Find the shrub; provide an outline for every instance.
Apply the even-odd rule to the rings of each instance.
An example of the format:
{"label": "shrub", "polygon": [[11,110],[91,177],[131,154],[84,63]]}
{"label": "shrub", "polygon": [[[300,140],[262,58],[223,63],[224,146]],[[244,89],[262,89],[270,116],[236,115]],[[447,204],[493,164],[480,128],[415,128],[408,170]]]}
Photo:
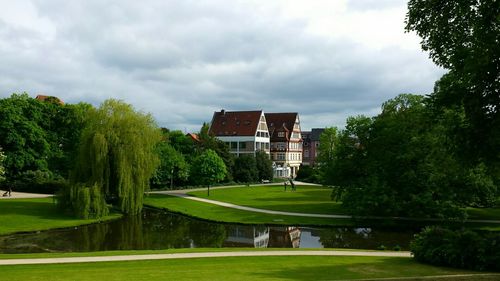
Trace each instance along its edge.
{"label": "shrub", "polygon": [[422,262],[436,265],[479,270],[496,270],[500,269],[500,233],[490,232],[480,232],[464,229],[454,231],[440,227],[435,226],[426,228],[419,234],[415,235],[414,240],[410,243],[410,248],[416,260]]}
{"label": "shrub", "polygon": [[63,178],[54,176],[51,172],[38,170],[34,171],[28,170],[15,177],[16,178],[11,178],[6,181],[1,183],[0,186],[1,189],[7,189],[12,188],[12,190],[19,192],[41,193],[44,194],[53,194],[57,193],[61,189],[66,188],[68,183]]}

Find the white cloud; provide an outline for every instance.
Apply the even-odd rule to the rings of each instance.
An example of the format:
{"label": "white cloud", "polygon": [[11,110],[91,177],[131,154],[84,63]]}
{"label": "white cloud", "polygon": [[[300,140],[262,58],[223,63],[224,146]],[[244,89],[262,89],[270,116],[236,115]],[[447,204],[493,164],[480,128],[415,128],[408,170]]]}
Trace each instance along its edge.
{"label": "white cloud", "polygon": [[136,108],[153,113],[160,125],[175,129],[197,130],[203,121],[209,121],[214,110],[225,108],[229,110],[262,109],[269,111],[297,111],[301,114],[303,128],[342,125],[347,116],[360,114],[375,115],[382,102],[402,92],[429,93],[435,80],[444,72],[434,66],[421,51],[416,36],[403,31],[406,1],[391,0],[313,1],[293,0],[187,1],[5,1],[0,12],[0,97],[7,97],[13,92],[27,91],[33,95],[41,92],[58,96],[68,102],[86,101],[96,105],[108,98],[118,98],[133,104]]}

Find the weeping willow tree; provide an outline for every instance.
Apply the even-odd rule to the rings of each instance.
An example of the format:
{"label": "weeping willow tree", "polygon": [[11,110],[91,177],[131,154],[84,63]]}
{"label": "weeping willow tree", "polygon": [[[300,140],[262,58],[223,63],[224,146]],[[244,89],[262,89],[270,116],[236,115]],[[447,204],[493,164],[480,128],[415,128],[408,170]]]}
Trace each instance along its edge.
{"label": "weeping willow tree", "polygon": [[88,114],[87,124],[81,135],[78,158],[71,178],[74,183],[80,182],[90,185],[98,185],[106,198],[116,204],[122,212],[129,214],[141,213],[142,208],[144,191],[149,189],[149,181],[159,163],[158,158],[154,150],[155,146],[161,139],[160,132],[151,115],[135,111],[132,106],[121,101],[111,99],[106,101],[97,109],[91,110]]}

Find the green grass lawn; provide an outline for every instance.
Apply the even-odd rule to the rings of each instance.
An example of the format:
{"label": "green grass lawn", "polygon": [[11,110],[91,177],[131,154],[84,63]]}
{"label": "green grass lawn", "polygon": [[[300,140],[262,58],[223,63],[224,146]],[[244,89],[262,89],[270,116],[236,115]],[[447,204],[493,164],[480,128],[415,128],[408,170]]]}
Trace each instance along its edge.
{"label": "green grass lawn", "polygon": [[[414,277],[465,274],[476,274],[478,273],[454,269],[437,267],[420,264],[409,258],[363,257],[296,256],[292,257],[279,256],[277,257],[243,257],[201,258],[166,260],[86,263],[66,264],[1,266],[1,279],[13,281],[18,280],[28,281],[41,280],[73,280],[78,281],[93,280],[105,280],[109,281],[122,280],[255,280],[343,280],[367,278],[398,277]],[[499,275],[490,275],[489,277],[471,276],[456,278],[447,278],[442,280],[498,280]]]}
{"label": "green grass lawn", "polygon": [[500,220],[500,208],[496,207],[498,208],[467,208],[467,212],[470,219],[481,219],[496,220]]}
{"label": "green grass lawn", "polygon": [[248,224],[277,224],[300,225],[353,225],[354,221],[343,219],[317,218],[300,217],[277,215],[273,215],[253,212],[233,209],[215,205],[172,196],[156,194],[152,194],[145,198],[145,205],[157,208],[165,209],[179,213],[187,214],[193,217],[219,222],[243,223]]}
{"label": "green grass lawn", "polygon": [[341,207],[341,203],[330,200],[331,190],[329,187],[315,186],[298,185],[295,192],[290,191],[289,185],[285,193],[283,185],[273,185],[271,186],[265,186],[239,187],[224,189],[219,189],[211,190],[209,198],[206,191],[199,191],[189,192],[188,194],[203,198],[232,203],[238,205],[264,209],[292,212],[312,213],[319,214],[347,214]]}
{"label": "green grass lawn", "polygon": [[[87,220],[77,219],[58,210],[53,202],[53,198],[37,198],[35,199],[8,199],[0,200],[0,235],[17,232],[21,232],[43,230],[75,226],[97,222],[97,220]],[[118,214],[113,214],[101,220],[115,219],[121,216]]]}

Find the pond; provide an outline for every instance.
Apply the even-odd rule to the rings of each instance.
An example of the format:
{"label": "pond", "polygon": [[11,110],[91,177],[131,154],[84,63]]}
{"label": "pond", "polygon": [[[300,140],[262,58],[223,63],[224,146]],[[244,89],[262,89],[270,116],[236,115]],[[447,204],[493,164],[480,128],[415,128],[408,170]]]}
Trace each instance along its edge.
{"label": "pond", "polygon": [[218,248],[222,247],[291,248],[338,248],[377,249],[382,245],[387,249],[392,249],[397,246],[404,250],[408,249],[409,241],[417,230],[388,228],[358,227],[317,227],[273,226],[257,225],[253,226],[210,222],[199,220],[168,212],[150,209],[144,209],[143,214],[139,216],[130,216],[114,221],[84,226],[53,230],[0,236],[0,253],[72,252],[104,251],[115,250],[149,250],[175,248]]}

